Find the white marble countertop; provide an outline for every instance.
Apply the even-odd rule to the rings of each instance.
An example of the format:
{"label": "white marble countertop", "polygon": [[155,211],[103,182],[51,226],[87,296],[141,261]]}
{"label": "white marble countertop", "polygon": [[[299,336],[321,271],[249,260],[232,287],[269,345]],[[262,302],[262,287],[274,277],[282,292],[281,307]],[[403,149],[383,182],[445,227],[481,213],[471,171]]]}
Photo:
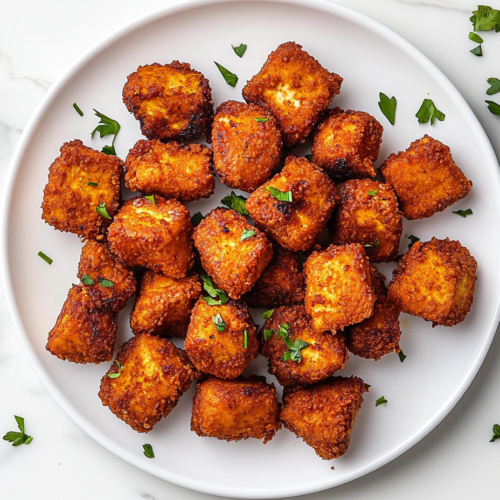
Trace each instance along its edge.
{"label": "white marble countertop", "polygon": [[[181,500],[217,498],[186,490],[165,482],[135,468],[110,453],[90,438],[68,418],[44,389],[21,350],[3,296],[0,290],[0,434],[15,428],[14,414],[25,416],[28,433],[36,437],[31,445],[15,448],[0,440],[0,496],[1,500],[51,499],[94,500],[116,498],[122,500],[175,498]],[[11,156],[28,119],[48,88],[81,54],[109,33],[138,17],[165,6],[165,0],[119,0],[72,2],[61,0],[5,0],[1,3],[0,30],[0,181],[4,181]],[[486,500],[498,498],[498,464],[500,460],[500,442],[490,443],[492,425],[500,422],[500,400],[497,396],[500,385],[500,338],[496,337],[483,365],[468,391],[442,423],[418,444],[393,462],[364,477],[334,489],[308,496],[310,500],[336,499],[374,499],[469,498]],[[500,117],[490,114],[484,103],[487,77],[499,77],[500,34],[485,33],[484,57],[478,58],[468,52],[474,45],[468,38],[470,13],[478,4],[464,0],[338,0],[343,4],[373,17],[404,36],[441,68],[464,96],[483,125],[496,151],[500,155]],[[490,6],[500,8],[498,0]]]}

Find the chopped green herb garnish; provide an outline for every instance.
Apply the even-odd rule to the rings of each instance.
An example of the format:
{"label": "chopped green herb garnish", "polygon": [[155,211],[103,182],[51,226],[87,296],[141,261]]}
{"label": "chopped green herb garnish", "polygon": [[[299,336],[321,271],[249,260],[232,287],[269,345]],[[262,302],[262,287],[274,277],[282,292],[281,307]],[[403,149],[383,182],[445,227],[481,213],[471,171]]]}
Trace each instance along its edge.
{"label": "chopped green herb garnish", "polygon": [[108,212],[106,206],[105,202],[101,202],[97,208],[96,206],[96,211],[102,216],[108,219],[111,219],[111,217]]}
{"label": "chopped green herb garnish", "polygon": [[266,311],[263,313],[262,314],[262,318],[265,319],[269,319],[271,318],[273,314],[275,309],[271,309],[271,310]]}
{"label": "chopped green herb garnish", "polygon": [[39,256],[50,265],[52,264],[53,260],[54,259],[52,259],[43,253],[44,252],[39,251],[38,253],[38,257]]}
{"label": "chopped green herb garnish", "polygon": [[404,236],[410,240],[408,247],[409,250],[417,241],[421,241],[419,240],[421,239],[413,235],[408,235],[410,236]]}
{"label": "chopped green herb garnish", "polygon": [[493,95],[499,92],[500,92],[500,80],[496,78],[488,78],[486,82],[492,86],[486,91],[487,96],[488,95]]}
{"label": "chopped green herb garnish", "polygon": [[385,398],[384,396],[383,396],[378,399],[377,400],[375,405],[376,407],[380,405],[385,404],[388,402]]}
{"label": "chopped green herb garnish", "polygon": [[376,248],[378,248],[380,244],[380,243],[379,239],[375,239],[373,245]]}
{"label": "chopped green herb garnish", "polygon": [[366,248],[372,248],[372,245],[370,244],[364,244],[363,247]]}
{"label": "chopped green herb garnish", "polygon": [[94,182],[88,182],[88,185],[91,186],[98,186],[98,183]]}
{"label": "chopped green herb garnish", "polygon": [[244,330],[244,348],[247,349],[248,345],[248,335],[247,330]]}
{"label": "chopped green herb garnish", "polygon": [[496,424],[493,427],[493,435],[490,441],[488,442],[493,442],[500,438],[500,425]]}
{"label": "chopped green herb garnish", "polygon": [[218,63],[214,61],[214,62],[224,78],[227,84],[233,87],[235,87],[236,83],[237,83],[238,79],[237,75],[236,75],[225,68]]}
{"label": "chopped green herb garnish", "polygon": [[100,286],[105,287],[114,287],[114,283],[111,281],[107,279],[105,279],[98,277],[98,279]]}
{"label": "chopped green herb garnish", "polygon": [[479,45],[478,46],[471,50],[470,51],[473,55],[482,57],[480,56],[484,55],[482,53],[482,47],[483,46]]}
{"label": "chopped green herb garnish", "polygon": [[312,152],[311,154],[309,154],[305,155],[305,158],[310,162],[312,162],[313,158]]}
{"label": "chopped green herb garnish", "polygon": [[496,115],[500,115],[500,105],[492,101],[487,101],[489,100],[485,101],[488,105],[488,108],[491,113]]}
{"label": "chopped green herb garnish", "polygon": [[244,215],[249,215],[249,214],[245,207],[246,198],[240,195],[236,195],[233,191],[231,194],[225,197],[221,201],[221,203],[228,207]]}
{"label": "chopped green herb garnish", "polygon": [[378,190],[371,190],[366,193],[371,196],[376,196],[378,192]]}
{"label": "chopped green herb garnish", "polygon": [[258,117],[260,118],[255,118],[254,120],[260,123],[264,123],[268,121],[270,119],[266,118],[262,118]]}
{"label": "chopped green herb garnish", "polygon": [[264,329],[264,338],[266,341],[276,332],[273,329]]}
{"label": "chopped green herb garnish", "polygon": [[464,218],[465,218],[469,215],[473,215],[473,213],[471,209],[470,208],[465,210],[452,211],[452,213],[456,214]]}
{"label": "chopped green herb garnish", "polygon": [[232,47],[235,53],[241,58],[244,54],[247,48],[247,45],[243,44],[241,44],[237,47],[234,47],[232,44]]}
{"label": "chopped green herb garnish", "polygon": [[402,350],[400,350],[398,354],[399,356],[400,362],[403,363],[407,356],[404,354]]}
{"label": "chopped green herb garnish", "polygon": [[500,11],[492,8],[488,6],[480,5],[476,11],[473,11],[473,16],[469,19],[473,24],[473,31],[489,31],[494,29],[496,32],[500,31]]}
{"label": "chopped green herb garnish", "polygon": [[204,289],[211,297],[203,297],[202,299],[207,302],[208,305],[221,305],[227,302],[229,298],[223,291],[215,287],[210,277],[206,275],[200,276],[202,280]]}
{"label": "chopped green herb garnish", "polygon": [[14,417],[17,423],[20,432],[11,431],[6,433],[2,439],[12,443],[12,446],[16,447],[24,444],[29,445],[33,439],[33,438],[25,433],[24,418],[15,415]]}
{"label": "chopped green herb garnish", "polygon": [[93,285],[95,283],[94,281],[89,275],[85,274],[82,278],[82,280],[83,284],[88,285]]}
{"label": "chopped green herb garnish", "polygon": [[477,43],[481,44],[483,43],[483,39],[480,36],[473,32],[470,32],[469,35],[469,39]]}
{"label": "chopped green herb garnish", "polygon": [[438,110],[431,99],[424,99],[422,104],[415,116],[418,118],[418,123],[421,124],[431,122],[431,125],[434,125],[436,119],[443,122],[445,118],[445,114]]}
{"label": "chopped green herb garnish", "polygon": [[91,135],[92,139],[96,131],[98,132],[101,138],[105,137],[109,135],[113,135],[112,144],[108,146],[104,146],[102,152],[108,155],[116,155],[114,147],[114,143],[117,135],[120,129],[119,123],[94,109],[95,114],[100,118],[99,125],[92,131]]}
{"label": "chopped green herb garnish", "polygon": [[117,365],[119,370],[118,372],[110,373],[109,372],[108,377],[114,379],[119,377],[124,367],[123,366],[118,360],[114,360]]}
{"label": "chopped green herb garnish", "polygon": [[222,318],[220,312],[216,315],[212,316],[212,320],[218,331],[221,332],[225,329],[227,325],[226,324]]}
{"label": "chopped green herb garnish", "polygon": [[116,152],[114,146],[115,145],[105,145],[101,151],[103,153],[107,155],[111,155],[116,156]]}
{"label": "chopped green herb garnish", "polygon": [[264,190],[269,192],[273,197],[279,201],[291,202],[293,201],[292,192],[292,191],[283,192],[271,186],[269,187],[264,188]]}
{"label": "chopped green herb garnish", "polygon": [[155,195],[153,194],[149,195],[147,195],[143,197],[151,202],[151,203],[156,204]]}
{"label": "chopped green herb garnish", "polygon": [[151,459],[155,457],[152,446],[149,444],[143,444],[143,453],[146,457]]}
{"label": "chopped green herb garnish", "polygon": [[194,226],[198,226],[200,223],[205,217],[199,212],[198,212],[192,216],[191,221],[192,222]]}
{"label": "chopped green herb garnish", "polygon": [[252,230],[248,230],[244,229],[242,233],[240,241],[243,241],[252,237],[256,234],[256,232]]}
{"label": "chopped green herb garnish", "polygon": [[384,115],[393,126],[395,123],[395,116],[396,112],[397,102],[395,97],[390,98],[386,95],[380,91],[379,96],[379,100],[378,104],[380,109]]}
{"label": "chopped green herb garnish", "polygon": [[301,350],[308,346],[310,344],[299,339],[296,339],[293,343],[289,336],[290,329],[290,325],[287,323],[285,323],[279,327],[279,332],[272,329],[264,329],[264,339],[267,340],[276,332],[277,337],[282,338],[289,350],[285,351],[283,358],[283,361],[287,361],[290,360],[296,362],[301,362]]}
{"label": "chopped green herb garnish", "polygon": [[76,103],[73,103],[73,107],[80,116],[83,117],[84,115],[84,114]]}

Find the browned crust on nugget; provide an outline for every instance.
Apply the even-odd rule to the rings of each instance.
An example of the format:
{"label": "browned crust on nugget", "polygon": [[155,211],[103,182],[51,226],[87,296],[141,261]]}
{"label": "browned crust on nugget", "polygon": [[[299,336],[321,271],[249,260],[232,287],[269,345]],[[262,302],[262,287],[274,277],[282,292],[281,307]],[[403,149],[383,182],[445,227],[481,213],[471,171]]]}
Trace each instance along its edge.
{"label": "browned crust on nugget", "polygon": [[232,188],[251,192],[270,178],[273,169],[279,161],[282,146],[281,135],[275,118],[259,106],[233,101],[228,101],[221,104],[217,110],[212,129],[212,143],[215,169],[220,178],[221,182]]}
{"label": "browned crust on nugget", "polygon": [[[340,199],[333,184],[324,171],[304,158],[289,156],[282,171],[252,193],[246,203],[246,208],[258,227],[283,247],[292,251],[308,250],[313,246],[325,227],[336,205]],[[269,186],[283,192],[292,191],[292,202],[280,201],[274,198],[270,192],[266,191]]]}
{"label": "browned crust on nugget", "polygon": [[355,377],[348,378],[342,377],[334,377],[314,385],[301,388],[284,388],[283,407],[279,416],[284,426],[303,440],[315,450],[316,454],[325,460],[337,458],[345,454],[349,445],[351,432],[358,412],[361,407],[364,392],[368,392],[368,387],[361,378]]}
{"label": "browned crust on nugget", "polygon": [[412,143],[406,151],[395,154],[391,154],[381,167],[381,171],[385,178],[387,183],[393,186],[398,197],[401,209],[405,217],[410,220],[426,218],[444,210],[468,194],[472,186],[472,182],[467,179],[461,170],[454,162],[449,147],[426,135],[424,137]]}
{"label": "browned crust on nugget", "polygon": [[[348,358],[348,352],[342,335],[333,335],[329,332],[319,333],[314,330],[306,313],[305,308],[301,305],[287,307],[281,307],[275,310],[271,318],[266,321],[260,334],[261,352],[269,361],[269,373],[276,376],[281,386],[302,385],[316,383],[329,377],[336,371],[344,368]],[[285,324],[290,325],[289,336],[293,343],[298,339],[310,344],[301,350],[301,359],[298,363],[292,360],[283,361],[283,357],[288,348],[283,339],[274,334],[266,341],[262,333],[266,328],[279,333],[280,327]]]}
{"label": "browned crust on nugget", "polygon": [[330,227],[333,234],[333,243],[340,245],[351,243],[360,243],[364,248],[369,259],[374,262],[390,262],[395,260],[398,254],[399,244],[402,232],[402,214],[399,210],[397,198],[391,186],[380,182],[365,179],[346,181],[341,196],[341,202],[336,212],[335,217],[331,219]]}
{"label": "browned crust on nugget", "polygon": [[189,211],[177,200],[164,200],[161,196],[156,196],[156,204],[140,196],[127,201],[116,216],[108,231],[108,241],[110,249],[124,264],[130,267],[137,266],[144,266],[156,272],[161,272],[168,276],[175,278],[183,278],[194,263],[193,245],[191,237],[193,228]]}
{"label": "browned crust on nugget", "polygon": [[388,297],[401,311],[420,317],[428,321],[432,321],[434,325],[453,326],[462,322],[470,310],[473,300],[476,278],[477,262],[470,254],[467,248],[463,247],[458,241],[452,241],[447,238],[443,240],[434,238],[428,243],[416,242],[400,261],[397,267],[393,272],[393,278],[389,286]]}
{"label": "browned crust on nugget", "polygon": [[[164,417],[168,415],[177,404],[180,398],[189,388],[194,378],[194,370],[186,354],[168,340],[149,335],[139,335],[132,338],[123,345],[116,359],[124,368],[120,370],[117,363],[113,363],[107,373],[102,377],[99,395],[103,405],[108,406],[111,411],[136,431],[142,433],[150,432],[157,423]],[[110,378],[109,374],[121,374],[115,378]]]}
{"label": "browned crust on nugget", "polygon": [[130,319],[131,328],[135,335],[144,333],[169,337],[185,337],[187,332],[192,308],[202,291],[200,281],[197,275],[192,273],[184,278],[176,279],[151,271],[147,271],[142,278],[140,290]]}
{"label": "browned crust on nugget", "polygon": [[199,436],[217,438],[221,440],[234,441],[251,438],[263,440],[265,444],[272,439],[281,426],[279,415],[280,406],[276,398],[276,392],[274,384],[267,384],[264,377],[254,375],[248,378],[241,377],[235,380],[222,380],[212,377],[198,383],[193,405],[191,424],[191,429]]}
{"label": "browned crust on nugget", "polygon": [[98,364],[112,359],[117,331],[117,315],[107,309],[96,307],[85,287],[73,285],[69,292],[55,326],[49,333],[46,349],[52,354],[63,360],[81,364],[92,363]]}
{"label": "browned crust on nugget", "polygon": [[275,116],[281,130],[284,143],[289,147],[293,147],[303,143],[313,128],[318,119],[320,114],[339,92],[343,80],[339,75],[330,72],[323,68],[317,60],[306,52],[302,50],[302,46],[293,42],[288,42],[282,44],[269,55],[266,62],[258,74],[251,79],[242,90],[242,95],[247,102],[257,104]]}
{"label": "browned crust on nugget", "polygon": [[[119,209],[121,197],[120,190],[120,179],[123,169],[123,163],[118,157],[102,153],[87,147],[78,139],[64,144],[60,149],[61,155],[54,160],[49,170],[48,182],[44,190],[44,196],[42,206],[43,211],[42,218],[50,225],[61,231],[74,233],[85,239],[102,239],[106,229],[111,224],[111,220],[104,217],[95,210],[101,203],[105,204],[108,213],[112,219]],[[89,182],[97,183],[97,186],[89,185]]]}
{"label": "browned crust on nugget", "polygon": [[[201,297],[195,305],[191,314],[191,318],[184,346],[189,357],[198,370],[225,379],[233,379],[239,376],[257,355],[259,346],[256,327],[246,305],[242,301],[230,300],[224,304],[217,306],[210,306]],[[225,329],[219,332],[213,320],[219,314],[226,324]],[[247,348],[244,344],[244,331],[247,331]]]}
{"label": "browned crust on nugget", "polygon": [[148,139],[175,140],[190,140],[200,137],[207,129],[213,117],[213,102],[211,98],[211,90],[208,80],[199,72],[191,68],[189,64],[174,61],[170,64],[162,65],[156,63],[139,67],[136,72],[129,75],[123,90],[123,101],[127,108],[140,123],[141,131]]}
{"label": "browned crust on nugget", "polygon": [[[260,230],[249,224],[244,216],[233,210],[222,208],[216,208],[210,212],[202,222],[195,228],[193,237],[195,245],[200,254],[202,266],[212,277],[217,285],[232,298],[237,299],[252,288],[272,258],[272,244]],[[241,241],[244,230],[253,231],[254,235]]]}

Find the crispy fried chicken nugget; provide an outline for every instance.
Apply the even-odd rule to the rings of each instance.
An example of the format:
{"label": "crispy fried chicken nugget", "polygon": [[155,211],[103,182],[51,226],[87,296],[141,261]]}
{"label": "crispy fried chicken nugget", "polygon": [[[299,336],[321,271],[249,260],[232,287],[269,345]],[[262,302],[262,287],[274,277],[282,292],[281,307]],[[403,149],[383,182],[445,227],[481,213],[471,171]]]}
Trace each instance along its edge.
{"label": "crispy fried chicken nugget", "polygon": [[175,278],[183,278],[194,263],[193,247],[191,237],[193,228],[189,211],[179,202],[175,200],[165,200],[157,195],[155,204],[145,198],[137,197],[127,201],[116,216],[108,231],[108,241],[110,249],[124,264],[130,267],[137,266],[144,266],[156,272],[161,272],[168,276]]}
{"label": "crispy fried chicken nugget", "polygon": [[312,323],[317,332],[342,330],[347,326],[359,322],[372,315],[376,297],[372,286],[369,263],[363,248],[359,243],[340,246],[332,245],[325,250],[313,252],[306,261],[304,271],[306,278],[305,307],[306,311],[312,318]]}
{"label": "crispy fried chicken nugget", "polygon": [[[316,332],[312,326],[303,306],[281,307],[275,310],[271,318],[267,320],[261,332],[260,338],[262,347],[261,352],[269,361],[269,373],[276,376],[281,386],[302,385],[313,384],[329,377],[336,371],[344,368],[348,358],[348,352],[342,335],[333,335],[329,332],[321,333]],[[289,324],[289,331],[288,335],[292,343],[299,339],[310,344],[301,350],[301,361],[288,360],[284,362],[283,357],[288,348],[284,340],[273,333],[266,341],[263,334],[264,330],[273,330],[278,333],[283,324]]]}
{"label": "crispy fried chicken nugget", "polygon": [[212,277],[217,285],[232,298],[237,299],[252,288],[272,258],[272,244],[261,231],[248,223],[244,216],[233,210],[222,208],[216,208],[210,212],[202,222],[195,228],[193,237],[195,246],[200,254],[202,266]]}
{"label": "crispy fried chicken nugget", "polygon": [[374,117],[365,112],[349,110],[345,111],[337,107],[331,110],[327,110],[315,131],[312,150],[313,162],[325,170],[334,181],[344,181],[348,179],[374,177],[376,173],[373,164],[378,156],[382,139],[383,127]]}
{"label": "crispy fried chicken nugget", "polygon": [[60,359],[82,364],[91,363],[97,364],[112,359],[117,331],[117,314],[105,308],[97,308],[85,286],[72,285],[55,326],[50,332],[46,348],[49,352]]}
{"label": "crispy fried chicken nugget", "polygon": [[97,307],[104,307],[118,313],[125,305],[127,301],[136,291],[136,281],[132,272],[122,265],[109,251],[106,244],[92,241],[87,241],[82,250],[78,270],[78,278],[81,280],[92,300]]}
{"label": "crispy fried chicken nugget", "polygon": [[281,135],[274,117],[259,106],[232,101],[228,101],[221,104],[217,111],[212,129],[212,139],[215,169],[220,178],[221,182],[233,188],[251,192],[270,178],[273,169],[279,161],[282,146]]}
{"label": "crispy fried chicken nugget", "polygon": [[211,97],[211,90],[208,80],[199,72],[191,68],[189,64],[174,61],[170,64],[162,65],[156,63],[139,67],[136,72],[129,75],[123,90],[123,101],[127,108],[141,124],[141,132],[149,139],[172,140],[190,140],[200,137],[207,129],[213,119],[213,103]]}
{"label": "crispy fried chicken nugget", "polygon": [[235,380],[222,380],[212,377],[198,383],[193,405],[191,424],[191,428],[198,436],[207,437],[215,437],[221,440],[234,441],[251,438],[263,440],[265,444],[272,439],[277,431],[281,429],[281,423],[278,417],[280,408],[276,398],[276,392],[274,384],[267,384],[264,377],[255,375],[248,378],[241,377]]}
{"label": "crispy fried chicken nugget", "polygon": [[[194,378],[194,370],[185,352],[179,349],[168,340],[145,334],[133,337],[124,344],[117,356],[116,361],[102,378],[99,395],[103,405],[108,406],[111,411],[136,431],[142,433],[150,432],[153,428],[162,418],[167,416],[177,404],[180,398],[189,388]],[[110,375],[119,375],[112,379]]]}
{"label": "crispy fried chicken nugget", "polygon": [[424,137],[412,143],[406,151],[395,154],[391,154],[381,167],[381,171],[388,184],[392,185],[398,197],[403,214],[408,220],[427,218],[436,213],[444,210],[468,194],[472,186],[472,182],[468,180],[460,169],[454,162],[449,147],[426,135]]}
{"label": "crispy fried chicken nugget", "polygon": [[380,182],[366,179],[346,181],[341,196],[341,203],[335,215],[331,220],[330,227],[333,234],[333,243],[340,245],[351,243],[358,243],[362,244],[369,259],[374,262],[388,262],[396,260],[402,231],[402,215],[399,210],[397,198],[391,186]]}
{"label": "crispy fried chicken nugget", "polygon": [[273,52],[269,56],[259,73],[249,80],[241,93],[246,101],[261,106],[277,118],[284,142],[289,147],[293,147],[303,143],[318,120],[320,113],[325,110],[335,95],[339,94],[343,78],[338,75],[328,71],[320,65],[318,61],[306,52],[302,50],[302,46],[292,42],[288,42],[281,45]]}
{"label": "crispy fried chicken nugget", "polygon": [[147,141],[140,139],[130,151],[125,162],[125,184],[130,190],[158,194],[168,199],[174,198],[183,202],[189,202],[208,197],[214,192],[215,183],[212,168],[212,152],[208,147],[197,144],[183,144],[175,142],[164,144],[158,140]]}
{"label": "crispy fried chicken nugget", "polygon": [[[292,251],[297,251],[310,249],[321,234],[332,213],[334,208],[340,199],[334,185],[322,170],[304,158],[289,156],[282,171],[252,193],[246,202],[246,208],[258,227],[283,247]],[[272,193],[272,188],[282,192],[291,192],[292,202],[280,201]]]}
{"label": "crispy fried chicken nugget", "polygon": [[282,248],[278,244],[273,244],[273,258],[251,290],[245,294],[242,298],[250,307],[255,308],[267,307],[268,308],[278,307],[282,305],[290,305],[303,302],[304,298],[304,277],[299,268],[299,264],[296,257],[293,253]]}
{"label": "crispy fried chicken nugget", "polygon": [[477,262],[470,254],[467,248],[463,247],[458,241],[442,240],[434,238],[429,242],[423,243],[418,240],[402,258],[393,272],[393,278],[389,286],[388,297],[401,311],[414,315],[433,322],[433,326],[453,326],[462,322],[470,310],[473,300],[476,278]]}
{"label": "crispy fried chicken nugget", "polygon": [[246,305],[242,301],[230,300],[224,304],[211,306],[201,298],[196,303],[191,314],[191,318],[184,346],[189,357],[198,370],[225,379],[233,379],[239,376],[257,355],[259,346],[256,327]]}
{"label": "crispy fried chicken nugget", "polygon": [[176,279],[151,271],[147,271],[142,278],[140,290],[131,316],[131,328],[135,335],[147,333],[169,337],[185,337],[189,323],[191,311],[202,290],[198,276],[193,273],[189,274],[184,278]]}
{"label": "crispy fried chicken nugget", "polygon": [[363,400],[363,393],[368,392],[368,387],[361,378],[355,377],[348,378],[342,377],[333,377],[327,380],[311,386],[303,387],[288,387],[284,389],[283,406],[280,416],[284,426],[303,440],[315,450],[316,454],[325,460],[337,458],[345,454],[349,445],[351,432],[358,412]]}
{"label": "crispy fried chicken nugget", "polygon": [[385,276],[378,271],[375,267],[371,266],[371,276],[373,288],[376,295],[376,300],[373,314],[368,318],[357,324],[351,326],[347,328],[346,343],[350,352],[362,358],[378,360],[384,355],[394,351],[400,352],[399,343],[401,334],[399,322],[399,312],[395,305],[387,299],[387,290],[385,286]]}
{"label": "crispy fried chicken nugget", "polygon": [[64,144],[60,149],[61,155],[50,165],[48,182],[44,190],[44,196],[42,206],[43,211],[42,218],[49,224],[59,230],[74,233],[85,239],[104,239],[103,235],[110,224],[111,220],[99,214],[96,209],[101,205],[105,207],[111,219],[118,211],[121,197],[120,190],[120,179],[123,169],[123,164],[118,157],[105,154],[84,146],[80,139]]}

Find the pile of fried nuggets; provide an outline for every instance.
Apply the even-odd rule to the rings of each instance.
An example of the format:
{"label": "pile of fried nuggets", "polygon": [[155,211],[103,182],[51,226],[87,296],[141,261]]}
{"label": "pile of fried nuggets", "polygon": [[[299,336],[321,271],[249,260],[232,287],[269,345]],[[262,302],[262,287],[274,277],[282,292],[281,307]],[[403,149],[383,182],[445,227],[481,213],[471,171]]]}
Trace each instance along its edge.
{"label": "pile of fried nuggets", "polygon": [[[150,432],[158,421],[169,414],[194,379],[198,379],[190,427],[197,434],[231,441],[253,437],[268,442],[283,425],[302,439],[324,459],[336,458],[347,452],[351,430],[368,386],[358,377],[331,376],[345,366],[349,353],[374,360],[399,349],[401,311],[432,321],[434,325],[452,326],[464,321],[473,301],[477,262],[458,241],[433,239],[429,242],[416,242],[400,260],[387,290],[384,277],[372,263],[397,261],[403,215],[408,219],[428,218],[466,196],[472,185],[453,161],[449,148],[428,135],[416,141],[405,151],[389,155],[380,170],[386,182],[377,181],[373,164],[379,153],[383,129],[377,120],[365,112],[327,108],[341,86],[342,78],[326,70],[295,42],[280,45],[243,89],[244,102],[224,101],[214,114],[208,79],[185,63],[145,65],[129,76],[123,91],[123,102],[136,117],[147,140],[138,140],[124,161],[86,147],[78,140],[65,144],[50,169],[42,207],[44,220],[58,230],[73,232],[85,241],[78,270],[79,284],[72,287],[46,346],[58,358],[78,363],[99,363],[113,360],[118,313],[136,290],[136,276],[142,276],[130,322],[134,337],[125,343],[102,381],[99,395],[104,405],[138,432]],[[214,191],[214,170],[225,185],[251,193],[245,204],[254,226],[237,210],[216,208],[195,228],[183,203],[209,197]],[[269,371],[284,388],[283,404],[277,402],[275,386],[260,376],[240,376],[259,352],[269,360]],[[193,269],[197,257],[220,295],[204,300],[200,276]],[[284,328],[290,341],[306,343],[298,358],[284,360],[288,346],[278,332]],[[284,154],[313,136],[312,160]],[[275,308],[259,333],[248,308]],[[119,183],[123,173],[125,185],[131,190],[155,195],[154,201],[141,195],[122,203]],[[208,130],[213,146],[176,142],[196,139]],[[334,244],[321,248],[318,240],[327,226]],[[170,342],[170,337],[186,338],[183,351]],[[104,202],[110,219],[95,211]],[[285,165],[277,174],[276,166],[285,155]],[[272,193],[289,193],[289,202]],[[306,260],[302,271],[297,252]],[[338,194],[334,181],[344,183]]]}

